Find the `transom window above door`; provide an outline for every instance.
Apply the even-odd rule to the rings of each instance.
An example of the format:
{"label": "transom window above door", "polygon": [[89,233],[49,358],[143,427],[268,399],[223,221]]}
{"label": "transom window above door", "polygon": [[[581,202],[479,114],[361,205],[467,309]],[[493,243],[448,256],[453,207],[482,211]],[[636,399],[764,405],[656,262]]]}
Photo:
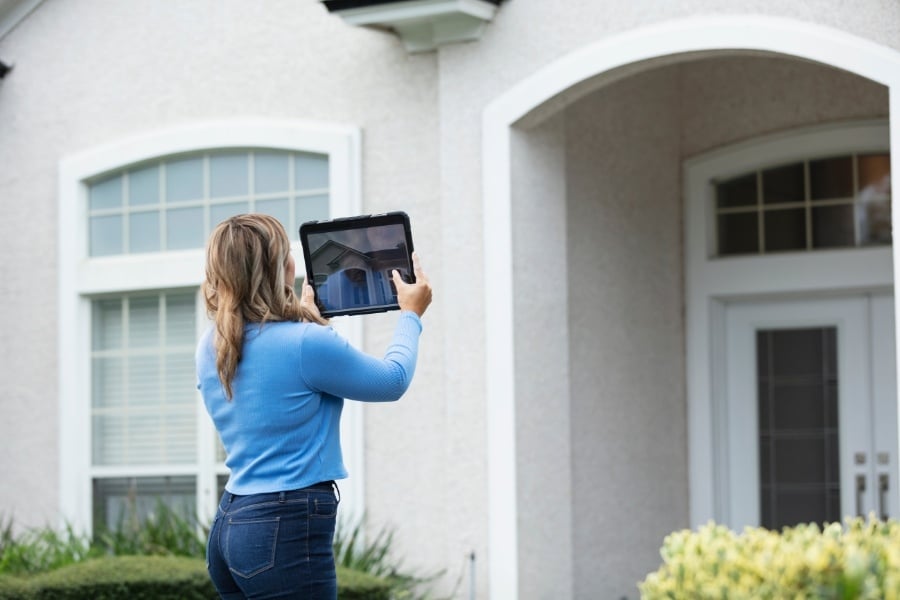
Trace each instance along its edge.
{"label": "transom window above door", "polygon": [[757,170],[715,182],[716,252],[717,256],[754,255],[781,252],[888,245],[892,243],[891,230],[890,155],[886,153],[859,153],[793,162]]}
{"label": "transom window above door", "polygon": [[328,218],[329,212],[329,161],[327,155],[269,150],[229,150],[170,157],[164,160],[137,165],[88,182],[89,256],[94,257],[202,248],[209,233],[216,224],[235,214],[257,212],[269,214],[279,219],[292,237],[296,238],[299,225],[304,221]]}

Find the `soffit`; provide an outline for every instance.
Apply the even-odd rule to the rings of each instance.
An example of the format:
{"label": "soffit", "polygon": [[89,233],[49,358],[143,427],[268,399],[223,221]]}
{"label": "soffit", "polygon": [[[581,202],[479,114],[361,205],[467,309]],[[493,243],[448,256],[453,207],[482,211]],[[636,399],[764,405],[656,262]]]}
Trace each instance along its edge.
{"label": "soffit", "polygon": [[492,19],[502,0],[321,0],[328,10],[340,16],[349,24],[387,29],[396,33],[410,53],[431,51],[443,45],[479,39],[486,23]]}

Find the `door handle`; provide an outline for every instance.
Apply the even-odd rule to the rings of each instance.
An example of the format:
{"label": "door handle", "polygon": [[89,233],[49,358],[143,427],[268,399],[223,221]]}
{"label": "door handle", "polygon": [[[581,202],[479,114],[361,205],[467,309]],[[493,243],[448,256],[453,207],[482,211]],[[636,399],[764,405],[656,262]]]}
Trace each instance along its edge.
{"label": "door handle", "polygon": [[857,516],[862,517],[864,516],[863,511],[863,495],[866,489],[866,476],[861,474],[856,476],[855,480],[856,486],[856,512]]}
{"label": "door handle", "polygon": [[889,517],[887,507],[887,500],[886,496],[889,489],[889,474],[883,473],[879,475],[879,508],[880,518],[886,521]]}

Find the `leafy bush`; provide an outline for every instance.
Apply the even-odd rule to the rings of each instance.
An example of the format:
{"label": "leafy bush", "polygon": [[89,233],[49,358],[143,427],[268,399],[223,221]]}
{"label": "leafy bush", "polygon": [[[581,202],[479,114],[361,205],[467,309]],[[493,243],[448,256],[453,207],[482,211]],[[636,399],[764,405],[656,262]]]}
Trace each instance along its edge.
{"label": "leafy bush", "polygon": [[659,570],[648,575],[639,585],[643,600],[668,599],[672,600],[691,599],[765,600],[769,599],[884,600],[900,598],[900,522],[856,518],[847,520],[844,526],[839,523],[830,524],[821,529],[814,524],[785,528],[779,533],[760,528],[747,528],[739,535],[724,526],[711,523],[694,532],[687,530],[671,533],[665,540],[661,552],[663,563]]}
{"label": "leafy bush", "polygon": [[10,518],[0,523],[0,574],[34,573],[51,570],[99,555],[98,549],[92,548],[89,537],[77,535],[70,526],[61,531],[49,528],[27,530],[16,537],[13,533],[13,525]]}
{"label": "leafy bush", "polygon": [[359,572],[366,573],[377,577],[389,583],[392,600],[411,600],[428,597],[428,585],[440,576],[441,572],[427,576],[419,576],[411,573],[402,567],[402,562],[394,557],[393,550],[393,532],[383,527],[374,537],[363,542],[364,537],[363,530],[364,520],[349,528],[339,523],[334,539],[334,552],[336,565]]}
{"label": "leafy bush", "polygon": [[150,556],[123,556],[88,560],[51,571],[25,577],[0,579],[0,598],[11,600],[213,600],[218,597],[207,574],[204,561],[194,558]]}
{"label": "leafy bush", "polygon": [[143,519],[138,519],[134,510],[122,514],[115,528],[100,530],[94,537],[92,543],[94,547],[110,555],[179,556],[205,558],[206,546],[206,539],[209,529],[195,517],[187,517],[164,502],[158,500],[154,510]]}
{"label": "leafy bush", "polygon": [[[212,589],[205,567],[205,544],[208,528],[159,502],[152,514],[141,520],[125,514],[114,529],[100,531],[93,537],[78,534],[70,526],[60,531],[50,527],[27,530],[15,536],[11,520],[0,521],[0,599],[68,598],[167,598],[165,589],[157,584],[170,580],[170,576],[157,577],[158,566],[165,572],[168,564],[177,565],[182,563],[158,561],[160,557],[186,557],[195,561],[184,563],[199,568],[206,586]],[[338,574],[339,597],[351,600],[408,600],[425,597],[420,588],[437,577],[418,577],[405,572],[391,553],[393,533],[383,529],[367,543],[363,543],[362,524],[348,530],[339,527],[334,545]],[[84,588],[80,582],[70,591],[58,591],[72,581],[82,581],[82,573],[88,573],[87,581],[91,582],[95,568],[101,572],[96,586]],[[116,577],[131,573],[133,564],[144,564],[145,568],[134,570],[135,581],[122,583]],[[108,584],[114,591],[103,591],[103,572],[113,577]],[[195,595],[170,596],[181,598],[204,598],[202,589]],[[143,585],[154,591],[144,596],[139,595]],[[110,557],[122,557],[126,562],[117,563]],[[177,589],[190,590],[192,584]],[[124,595],[123,589],[134,596]]]}
{"label": "leafy bush", "polygon": [[[123,556],[88,560],[45,573],[15,577],[0,577],[0,599],[9,600],[212,600],[219,598],[206,571],[205,561],[195,558],[168,556]],[[338,568],[338,600],[388,600],[392,597],[389,583],[374,576]]]}

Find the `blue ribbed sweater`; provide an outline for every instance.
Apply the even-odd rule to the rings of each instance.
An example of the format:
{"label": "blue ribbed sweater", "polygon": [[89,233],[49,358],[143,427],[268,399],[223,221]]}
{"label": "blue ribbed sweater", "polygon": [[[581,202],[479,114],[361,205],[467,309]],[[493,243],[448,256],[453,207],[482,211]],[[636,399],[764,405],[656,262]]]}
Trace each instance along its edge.
{"label": "blue ribbed sweater", "polygon": [[242,356],[232,383],[233,400],[227,400],[217,374],[212,328],[201,337],[196,354],[198,389],[224,445],[230,476],[226,488],[229,492],[240,495],[297,489],[322,481],[341,479],[347,476],[340,447],[339,426],[344,399],[376,402],[398,400],[407,389],[415,371],[421,322],[415,312],[401,311],[393,339],[382,360],[358,351],[330,327],[299,322],[274,322],[246,326]]}

